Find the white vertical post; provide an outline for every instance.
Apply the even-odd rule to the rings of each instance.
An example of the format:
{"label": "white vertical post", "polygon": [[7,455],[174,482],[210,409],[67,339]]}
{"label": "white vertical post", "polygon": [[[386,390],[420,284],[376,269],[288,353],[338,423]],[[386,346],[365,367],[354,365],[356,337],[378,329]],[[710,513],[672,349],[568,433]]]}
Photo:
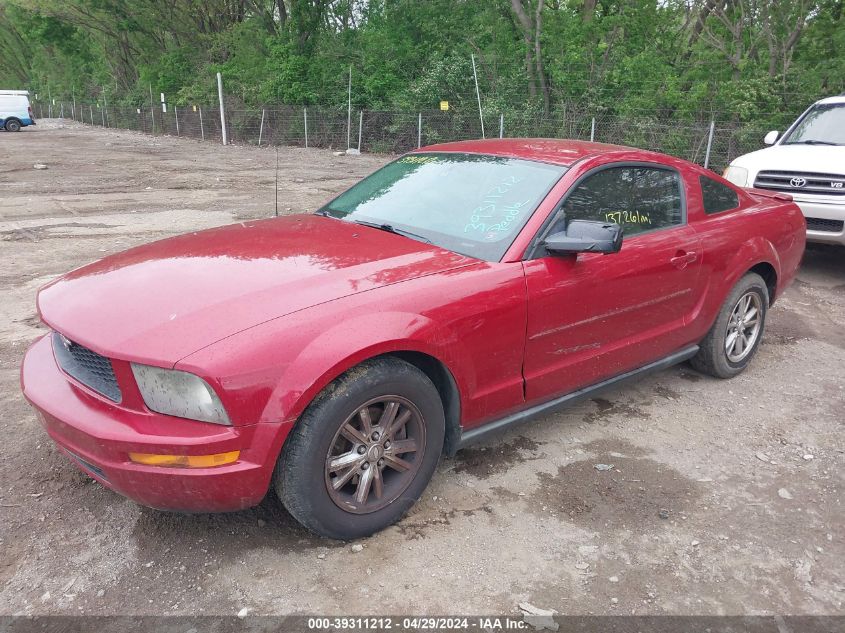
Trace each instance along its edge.
{"label": "white vertical post", "polygon": [[499,137],[501,139],[503,138],[504,124],[504,116],[502,112],[500,115]]}
{"label": "white vertical post", "polygon": [[217,78],[218,94],[220,115],[222,136],[222,142],[224,146],[227,145],[228,141],[225,118],[225,114],[223,97],[222,78],[221,73],[217,72]]}
{"label": "white vertical post", "polygon": [[711,120],[709,130],[708,139],[704,163],[704,167],[708,168],[714,134],[714,122],[715,121]]}
{"label": "white vertical post", "polygon": [[102,91],[104,103],[104,108],[106,111],[106,125],[108,126],[109,123],[107,110],[108,109],[107,100],[107,99],[104,88],[103,87]]}
{"label": "white vertical post", "polygon": [[421,111],[418,115],[418,150],[421,146],[422,124],[422,116]]}
{"label": "white vertical post", "polygon": [[72,83],[72,116],[71,118],[75,120],[75,108],[76,104],[75,97],[75,88]]}
{"label": "white vertical post", "polygon": [[362,140],[363,115],[363,110],[361,110],[359,114],[359,119],[358,142],[358,150],[360,154]]}
{"label": "white vertical post", "polygon": [[258,145],[260,148],[262,139],[265,116],[265,110],[263,107],[262,112],[259,134]]}
{"label": "white vertical post", "polygon": [[199,111],[199,116],[201,131],[201,140],[205,141],[204,140],[204,129],[202,113],[202,109],[200,106]]}
{"label": "white vertical post", "polygon": [[93,110],[93,106],[89,105],[89,109],[91,121],[91,124],[93,127],[94,123]]}
{"label": "white vertical post", "polygon": [[591,124],[591,129],[590,140],[592,143],[595,139],[595,128],[596,124],[595,117],[592,117]]}
{"label": "white vertical post", "polygon": [[63,108],[63,100],[60,104],[60,118],[64,119]]}
{"label": "white vertical post", "polygon": [[303,108],[304,124],[305,147],[306,148],[308,148],[308,123],[307,108]]}
{"label": "white vertical post", "polygon": [[350,65],[349,69],[348,92],[348,109],[347,132],[347,148],[351,147],[351,94],[352,72],[352,66]]}
{"label": "white vertical post", "polygon": [[155,107],[152,88],[151,83],[149,85],[151,112],[152,130],[153,136],[155,133],[155,120],[154,115]]}
{"label": "white vertical post", "polygon": [[481,126],[482,138],[486,138],[484,128],[484,124],[481,104],[479,87],[477,77],[476,65],[475,62],[474,55],[475,54],[471,55],[474,78],[477,97],[478,102],[479,114]]}
{"label": "white vertical post", "polygon": [[105,110],[101,108],[101,111],[102,127],[106,128],[105,127]]}
{"label": "white vertical post", "polygon": [[178,106],[174,106],[173,110],[174,110],[175,121],[177,134],[177,137],[180,136],[180,132],[178,114]]}

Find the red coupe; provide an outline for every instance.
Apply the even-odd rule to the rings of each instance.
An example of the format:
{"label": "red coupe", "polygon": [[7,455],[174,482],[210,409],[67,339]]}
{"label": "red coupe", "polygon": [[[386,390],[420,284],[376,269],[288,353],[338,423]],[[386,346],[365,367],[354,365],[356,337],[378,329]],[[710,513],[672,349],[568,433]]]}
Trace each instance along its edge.
{"label": "red coupe", "polygon": [[154,508],[197,512],[238,510],[258,504],[272,487],[291,514],[313,532],[340,540],[366,536],[398,520],[423,492],[442,453],[451,454],[478,438],[549,412],[635,376],[688,360],[701,372],[727,379],[746,369],[760,344],[768,308],[795,276],[805,245],[805,221],[787,194],[739,189],[709,170],[670,156],[618,146],[559,140],[513,139],[451,143],[424,148],[393,161],[312,214],[242,223],[168,239],[126,251],[68,273],[40,290],[37,309],[52,332],[31,345],[22,364],[22,388],[55,443],[86,473],[109,488]]}

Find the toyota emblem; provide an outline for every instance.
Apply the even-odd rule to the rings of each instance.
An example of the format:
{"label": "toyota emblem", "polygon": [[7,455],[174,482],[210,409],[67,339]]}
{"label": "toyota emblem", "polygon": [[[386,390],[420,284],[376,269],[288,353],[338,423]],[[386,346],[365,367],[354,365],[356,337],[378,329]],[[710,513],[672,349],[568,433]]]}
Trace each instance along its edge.
{"label": "toyota emblem", "polygon": [[797,188],[801,188],[805,186],[807,182],[805,178],[799,177],[795,177],[790,180],[791,186]]}

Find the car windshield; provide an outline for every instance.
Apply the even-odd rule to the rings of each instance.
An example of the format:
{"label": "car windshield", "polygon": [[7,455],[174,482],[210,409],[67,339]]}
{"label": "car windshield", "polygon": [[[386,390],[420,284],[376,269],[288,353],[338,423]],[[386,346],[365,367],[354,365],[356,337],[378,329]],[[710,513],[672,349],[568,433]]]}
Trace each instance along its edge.
{"label": "car windshield", "polygon": [[317,212],[346,221],[361,223],[423,241],[463,254],[489,261],[499,261],[527,220],[552,187],[566,171],[566,167],[538,162],[504,157],[455,153],[415,153],[403,157],[389,164],[360,182]]}
{"label": "car windshield", "polygon": [[786,145],[799,144],[815,145],[845,145],[845,104],[825,104],[813,107],[782,143]]}

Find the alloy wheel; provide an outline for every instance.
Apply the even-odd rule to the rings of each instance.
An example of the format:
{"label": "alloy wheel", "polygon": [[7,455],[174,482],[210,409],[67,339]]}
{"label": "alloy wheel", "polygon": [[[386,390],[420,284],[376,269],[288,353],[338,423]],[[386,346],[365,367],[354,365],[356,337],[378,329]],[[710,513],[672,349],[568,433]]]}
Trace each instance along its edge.
{"label": "alloy wheel", "polygon": [[725,350],[728,360],[733,363],[738,363],[744,360],[752,351],[760,334],[762,325],[762,303],[758,293],[751,291],[741,296],[731,313],[727,326],[725,340]]}
{"label": "alloy wheel", "polygon": [[333,502],[344,510],[358,514],[375,512],[398,499],[418,473],[425,447],[425,424],[419,409],[410,401],[399,396],[389,395],[372,399],[361,406],[341,424],[330,445],[325,464],[325,479],[328,492]]}

